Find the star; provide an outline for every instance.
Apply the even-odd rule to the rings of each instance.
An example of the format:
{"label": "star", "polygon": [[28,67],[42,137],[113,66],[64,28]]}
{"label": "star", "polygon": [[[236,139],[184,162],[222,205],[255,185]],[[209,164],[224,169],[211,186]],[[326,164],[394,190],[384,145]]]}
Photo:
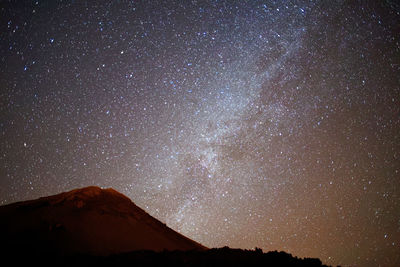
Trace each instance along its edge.
{"label": "star", "polygon": [[298,257],[315,257],[330,265],[395,266],[400,264],[398,246],[400,242],[399,217],[400,196],[398,159],[400,124],[399,84],[400,70],[398,41],[399,7],[393,0],[380,3],[247,1],[119,1],[106,4],[57,1],[26,3],[12,0],[4,3],[0,9],[4,35],[0,42],[0,82],[1,86],[0,119],[0,204],[5,204],[54,194],[86,186],[112,187],[129,197],[140,207],[175,230],[209,247],[236,247],[245,249],[284,250]]}

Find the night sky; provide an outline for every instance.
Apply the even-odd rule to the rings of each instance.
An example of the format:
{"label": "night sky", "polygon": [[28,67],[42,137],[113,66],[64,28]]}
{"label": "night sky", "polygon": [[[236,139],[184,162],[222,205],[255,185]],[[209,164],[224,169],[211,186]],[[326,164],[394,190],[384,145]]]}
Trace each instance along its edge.
{"label": "night sky", "polygon": [[250,249],[283,250],[299,257],[317,257],[327,264],[370,266],[400,266],[400,5],[393,1],[88,1],[8,1],[0,0],[0,204],[36,198],[90,185],[115,188],[152,215],[177,231],[209,247],[227,246]]}

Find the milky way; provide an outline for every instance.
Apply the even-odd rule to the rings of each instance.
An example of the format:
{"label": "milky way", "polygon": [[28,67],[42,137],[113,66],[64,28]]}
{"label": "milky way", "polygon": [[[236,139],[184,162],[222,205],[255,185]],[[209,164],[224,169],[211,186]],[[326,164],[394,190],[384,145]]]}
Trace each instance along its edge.
{"label": "milky way", "polygon": [[300,257],[317,257],[327,264],[370,266],[398,266],[400,262],[400,34],[400,6],[393,1],[105,1],[2,1],[0,5],[0,113],[0,204],[5,204],[39,197],[90,185],[112,187],[126,195],[152,215],[183,234],[209,247],[224,246],[286,251]]}

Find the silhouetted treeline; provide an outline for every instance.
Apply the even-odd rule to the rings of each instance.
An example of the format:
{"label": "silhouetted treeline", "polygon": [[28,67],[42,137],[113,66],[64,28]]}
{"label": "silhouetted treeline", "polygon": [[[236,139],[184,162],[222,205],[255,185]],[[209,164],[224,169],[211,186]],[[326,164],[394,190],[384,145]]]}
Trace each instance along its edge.
{"label": "silhouetted treeline", "polygon": [[295,257],[285,252],[279,252],[275,251],[263,253],[261,249],[250,250],[232,249],[228,247],[211,249],[204,251],[165,251],[161,252],[147,251],[137,251],[103,257],[101,256],[83,255],[55,256],[54,254],[44,255],[21,255],[13,259],[29,262],[31,264],[38,260],[41,265],[68,266],[161,266],[301,266],[314,267],[324,266],[320,260],[316,258],[306,258],[302,259]]}

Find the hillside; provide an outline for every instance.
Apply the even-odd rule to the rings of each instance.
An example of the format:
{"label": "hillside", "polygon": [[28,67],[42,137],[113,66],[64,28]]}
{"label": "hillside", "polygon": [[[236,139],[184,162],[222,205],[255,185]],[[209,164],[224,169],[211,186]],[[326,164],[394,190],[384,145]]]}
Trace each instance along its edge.
{"label": "hillside", "polygon": [[16,203],[0,207],[0,234],[1,238],[0,249],[0,259],[18,265],[85,266],[126,266],[130,265],[141,266],[274,266],[324,266],[319,259],[300,259],[284,252],[273,252],[263,253],[261,249],[251,250],[232,249],[227,247],[216,249],[209,249],[169,228],[137,206],[127,197],[112,189],[102,189],[98,187],[87,187],[56,195],[23,202]]}
{"label": "hillside", "polygon": [[9,248],[39,251],[50,251],[63,254],[85,253],[102,256],[136,250],[153,250],[151,251],[205,249],[206,248],[174,231],[148,214],[137,206],[128,198],[112,189],[102,189],[98,187],[89,187],[29,201],[16,203],[0,207],[0,229],[3,243]]}

